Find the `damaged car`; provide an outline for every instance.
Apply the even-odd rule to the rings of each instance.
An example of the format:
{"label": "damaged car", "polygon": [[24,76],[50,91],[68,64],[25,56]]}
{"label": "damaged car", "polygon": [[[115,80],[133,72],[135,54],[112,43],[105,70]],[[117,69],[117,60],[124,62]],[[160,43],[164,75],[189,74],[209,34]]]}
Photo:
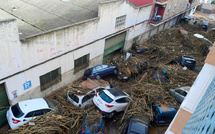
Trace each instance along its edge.
{"label": "damaged car", "polygon": [[105,89],[109,89],[110,87],[108,86],[106,87],[98,87],[91,90],[92,89],[84,88],[77,87],[74,89],[76,89],[75,91],[71,90],[70,89],[67,93],[67,100],[73,104],[74,105],[78,107],[84,108],[85,107],[88,105],[92,104],[92,100],[96,93],[97,93],[104,90]]}
{"label": "damaged car", "polygon": [[84,74],[84,79],[87,80],[85,79],[90,78],[94,79],[94,78],[98,80],[102,79],[100,78],[105,76],[107,75],[114,74],[116,75],[118,71],[118,68],[115,66],[113,66],[105,65],[104,64],[102,65],[95,66],[86,70]]}
{"label": "damaged car", "polygon": [[169,90],[171,95],[180,103],[182,103],[186,96],[189,92],[190,88],[189,86],[186,86],[178,88],[174,89],[171,89]]}

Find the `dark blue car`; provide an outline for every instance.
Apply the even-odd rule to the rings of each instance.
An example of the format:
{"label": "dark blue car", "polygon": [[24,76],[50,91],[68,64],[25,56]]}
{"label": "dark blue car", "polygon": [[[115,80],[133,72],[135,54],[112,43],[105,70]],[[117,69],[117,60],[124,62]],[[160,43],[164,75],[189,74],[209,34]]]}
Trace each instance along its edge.
{"label": "dark blue car", "polygon": [[149,130],[150,126],[149,128],[150,121],[148,117],[147,116],[144,116],[140,117],[133,117],[128,120],[128,125],[127,123],[125,134],[148,134],[149,132]]}
{"label": "dark blue car", "polygon": [[92,115],[94,116],[90,115],[92,116],[87,116],[84,121],[81,128],[80,134],[102,134],[104,133],[105,119],[101,117],[101,118],[97,115]]}
{"label": "dark blue car", "polygon": [[117,74],[118,70],[116,66],[102,65],[97,65],[99,66],[95,66],[91,68],[86,70],[84,74],[84,79],[91,78],[95,78],[99,80],[100,78],[101,80],[101,77],[111,74]]}

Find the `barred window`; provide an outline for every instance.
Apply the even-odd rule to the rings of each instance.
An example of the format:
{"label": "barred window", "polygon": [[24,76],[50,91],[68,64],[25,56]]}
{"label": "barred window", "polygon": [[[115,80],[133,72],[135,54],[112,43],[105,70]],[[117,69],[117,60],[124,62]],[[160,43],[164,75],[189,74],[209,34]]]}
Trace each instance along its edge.
{"label": "barred window", "polygon": [[76,73],[77,72],[87,67],[88,65],[89,67],[89,54],[85,55],[75,60],[74,72]]}
{"label": "barred window", "polygon": [[180,4],[178,8],[179,10],[181,8],[182,2],[180,2]]}
{"label": "barred window", "polygon": [[174,12],[176,10],[177,4],[175,4],[173,11]]}
{"label": "barred window", "polygon": [[167,11],[167,13],[168,15],[171,7],[170,5]]}
{"label": "barred window", "polygon": [[121,16],[116,18],[115,28],[119,27],[123,25],[125,25],[126,15]]}
{"label": "barred window", "polygon": [[61,81],[61,68],[57,68],[59,69],[56,69],[52,71],[41,76],[40,77],[40,81],[41,91],[43,91],[56,84]]}

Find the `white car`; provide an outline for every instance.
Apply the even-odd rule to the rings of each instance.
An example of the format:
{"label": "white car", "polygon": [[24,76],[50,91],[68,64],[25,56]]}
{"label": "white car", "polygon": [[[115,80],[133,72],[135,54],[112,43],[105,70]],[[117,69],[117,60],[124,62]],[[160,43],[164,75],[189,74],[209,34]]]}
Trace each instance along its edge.
{"label": "white car", "polygon": [[44,114],[54,109],[56,109],[56,104],[48,99],[39,98],[35,99],[27,100],[19,102],[16,104],[10,107],[8,111],[7,112],[7,119],[9,124],[12,130],[13,129],[18,128],[19,126],[24,124],[29,121],[36,118],[36,117]]}
{"label": "white car", "polygon": [[96,106],[102,113],[104,115],[109,118],[111,118],[118,112],[125,111],[128,105],[131,101],[131,100],[128,94],[116,88],[109,88],[111,89],[106,89],[96,94],[93,99],[93,102]]}
{"label": "white car", "polygon": [[86,106],[90,104],[92,104],[92,100],[96,93],[97,93],[105,89],[111,88],[108,86],[106,87],[98,87],[91,90],[92,89],[81,89],[86,91],[85,92],[87,91],[86,95],[85,93],[82,93],[85,91],[81,91],[79,90],[76,92],[75,93],[70,91],[67,92],[67,100],[71,102],[74,105],[78,107],[84,108]]}

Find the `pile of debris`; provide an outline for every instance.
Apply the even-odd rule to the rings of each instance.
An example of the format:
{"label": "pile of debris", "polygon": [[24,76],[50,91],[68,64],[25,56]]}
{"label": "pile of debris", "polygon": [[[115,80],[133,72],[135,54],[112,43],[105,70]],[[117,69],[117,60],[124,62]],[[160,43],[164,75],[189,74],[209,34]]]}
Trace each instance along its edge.
{"label": "pile of debris", "polygon": [[145,70],[147,69],[148,63],[145,61],[134,56],[130,55],[130,53],[126,53],[124,54],[120,54],[116,56],[110,61],[106,62],[111,65],[117,66],[118,70],[118,78],[122,80],[122,81],[126,81],[131,78],[136,76],[136,75],[140,74]]}

